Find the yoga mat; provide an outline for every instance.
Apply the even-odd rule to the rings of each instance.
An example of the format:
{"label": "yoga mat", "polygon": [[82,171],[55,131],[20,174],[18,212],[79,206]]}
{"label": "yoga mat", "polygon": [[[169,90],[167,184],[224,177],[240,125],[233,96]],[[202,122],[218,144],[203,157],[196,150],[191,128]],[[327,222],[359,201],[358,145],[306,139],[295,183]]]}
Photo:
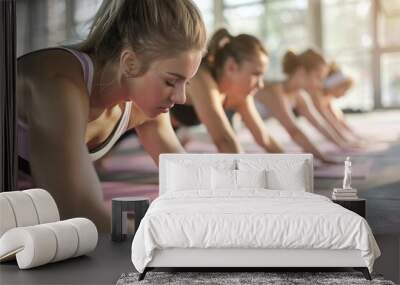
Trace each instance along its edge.
{"label": "yoga mat", "polygon": [[106,158],[102,163],[102,167],[96,170],[101,181],[118,181],[133,182],[133,184],[151,184],[158,183],[158,167],[149,155],[143,151],[123,154],[115,153],[111,156]]}
{"label": "yoga mat", "polygon": [[[272,118],[265,121],[265,128],[268,134],[272,136],[283,149],[285,153],[303,153],[302,148],[293,141],[287,132],[278,121]],[[328,141],[317,132],[308,122],[303,119],[298,119],[298,122],[301,128],[307,135],[312,141],[323,153],[331,151],[336,151],[337,147]],[[237,130],[237,135],[241,144],[246,152],[251,153],[264,153],[266,152],[262,147],[258,146],[249,130],[243,126]]]}
{"label": "yoga mat", "polygon": [[147,197],[152,201],[158,197],[159,192],[158,188],[158,184],[146,185],[135,185],[122,182],[102,182],[103,193],[104,197],[104,203],[107,209],[111,212],[112,206],[112,198],[123,197]]}
{"label": "yoga mat", "polygon": [[120,141],[118,143],[115,147],[114,149],[118,149],[119,152],[123,152],[128,151],[133,152],[131,151],[136,150],[143,149],[142,145],[139,139],[136,135],[132,134],[124,138]]}
{"label": "yoga mat", "polygon": [[399,141],[400,137],[400,115],[399,111],[395,110],[389,111],[377,111],[369,113],[359,114],[346,114],[349,123],[357,133],[369,140],[379,143],[380,142],[390,142],[388,143]]}
{"label": "yoga mat", "polygon": [[[374,134],[369,145],[362,149],[351,148],[344,150],[339,148],[325,138],[312,126],[303,118],[298,118],[297,120],[299,125],[311,140],[313,144],[317,146],[321,152],[331,157],[337,157],[373,155],[379,154],[388,150],[391,144],[387,142],[383,142],[380,138],[387,139],[390,135],[392,142],[400,133],[400,120],[385,122],[381,117],[376,123],[373,118],[357,116],[358,122],[354,128],[358,130],[364,130],[371,135]],[[288,153],[301,153],[302,149],[292,140],[284,128],[280,124],[278,121],[272,118],[265,122],[265,127],[267,131],[283,148]],[[253,137],[246,127],[243,126],[237,130],[237,135],[245,151],[251,153],[262,153],[266,151],[256,144]]]}
{"label": "yoga mat", "polygon": [[150,156],[147,153],[143,152],[142,153],[130,154],[118,155],[114,155],[105,159],[103,163],[103,167],[100,172],[120,172],[125,171],[141,173],[153,173],[158,174],[158,168],[156,164]]}
{"label": "yoga mat", "polygon": [[350,156],[355,156],[374,155],[382,153],[383,153],[389,149],[390,145],[389,143],[377,143],[375,144],[371,144],[370,146],[360,149],[356,149],[338,150],[340,149],[328,151],[325,153],[329,156],[339,156],[343,157]]}
{"label": "yoga mat", "polygon": [[158,184],[151,184],[139,185],[131,184],[124,182],[101,182],[102,185],[104,200],[110,200],[113,198],[125,196],[131,196],[135,197],[144,196],[149,198],[152,200],[158,197],[159,190],[158,188]]}
{"label": "yoga mat", "polygon": [[205,142],[194,140],[190,140],[185,146],[185,150],[190,153],[217,153],[218,151],[216,146],[211,142]]}

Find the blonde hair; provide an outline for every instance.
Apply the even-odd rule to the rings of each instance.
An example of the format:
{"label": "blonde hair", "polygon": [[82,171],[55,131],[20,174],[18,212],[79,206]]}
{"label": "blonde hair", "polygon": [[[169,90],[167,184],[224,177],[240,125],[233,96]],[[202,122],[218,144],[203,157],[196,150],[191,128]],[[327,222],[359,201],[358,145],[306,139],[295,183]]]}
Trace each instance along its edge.
{"label": "blonde hair", "polygon": [[328,68],[329,68],[327,76],[328,77],[335,74],[336,73],[340,72],[341,73],[342,71],[338,64],[336,62],[332,61],[329,65]]}
{"label": "blonde hair", "polygon": [[339,87],[344,87],[346,91],[347,90],[348,90],[352,87],[354,83],[353,79],[346,74],[343,73],[341,69],[337,64],[336,62],[331,62],[329,65],[329,71],[324,83],[324,93],[328,93],[332,90]]}
{"label": "blonde hair", "polygon": [[137,75],[142,74],[147,71],[149,64],[156,59],[172,57],[184,51],[193,50],[203,51],[206,43],[206,29],[199,11],[194,3],[190,0],[104,0],[96,15],[88,36],[83,42],[78,45],[82,51],[96,54],[102,65],[117,58],[124,47],[131,47],[138,57],[140,64],[140,70]]}
{"label": "blonde hair", "polygon": [[267,55],[269,54],[261,42],[255,37],[248,34],[240,34],[236,36],[232,36],[225,28],[221,28],[214,33],[209,42],[206,56],[204,58],[212,73],[215,78],[219,78],[221,74],[225,61],[231,56],[239,65],[245,60],[250,60],[259,53]]}
{"label": "blonde hair", "polygon": [[299,54],[297,54],[290,50],[286,52],[283,58],[282,62],[283,72],[287,75],[292,75],[298,68],[302,67],[308,72],[313,70],[322,65],[326,64],[324,57],[320,53],[313,49],[308,49],[303,52]]}

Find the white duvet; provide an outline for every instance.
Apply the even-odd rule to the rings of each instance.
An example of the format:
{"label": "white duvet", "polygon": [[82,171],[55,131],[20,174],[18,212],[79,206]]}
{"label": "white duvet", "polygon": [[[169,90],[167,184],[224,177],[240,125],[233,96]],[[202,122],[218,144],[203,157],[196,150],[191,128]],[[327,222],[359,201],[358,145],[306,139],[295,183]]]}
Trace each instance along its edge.
{"label": "white duvet", "polygon": [[196,191],[174,192],[165,194],[154,200],[141,223],[132,243],[132,261],[136,269],[141,273],[152,258],[155,249],[176,248],[247,248],[332,249],[359,249],[367,267],[372,272],[374,260],[380,255],[380,251],[365,219],[322,196],[305,192],[250,189],[231,192],[220,192],[217,197],[213,194],[208,195],[203,192],[201,196]]}

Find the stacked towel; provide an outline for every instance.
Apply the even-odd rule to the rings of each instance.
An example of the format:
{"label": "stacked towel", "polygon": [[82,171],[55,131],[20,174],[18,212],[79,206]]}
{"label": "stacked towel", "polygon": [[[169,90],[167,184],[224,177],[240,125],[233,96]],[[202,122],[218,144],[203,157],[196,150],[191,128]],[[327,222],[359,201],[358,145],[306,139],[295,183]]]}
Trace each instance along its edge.
{"label": "stacked towel", "polygon": [[358,199],[357,190],[352,188],[350,189],[334,188],[332,195],[332,199],[339,200],[351,200]]}

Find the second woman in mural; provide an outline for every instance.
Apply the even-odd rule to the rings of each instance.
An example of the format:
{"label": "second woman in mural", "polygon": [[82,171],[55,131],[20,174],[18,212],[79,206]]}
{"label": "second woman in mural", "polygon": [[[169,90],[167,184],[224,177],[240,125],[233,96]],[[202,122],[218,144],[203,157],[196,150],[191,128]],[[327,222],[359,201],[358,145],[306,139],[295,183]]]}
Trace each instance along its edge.
{"label": "second woman in mural", "polygon": [[268,65],[268,52],[257,38],[247,34],[233,36],[225,29],[220,29],[214,33],[209,43],[208,52],[203,59],[198,72],[188,87],[188,99],[185,105],[177,105],[171,110],[172,116],[176,126],[189,126],[204,124],[219,152],[238,153],[244,151],[229,121],[229,113],[238,113],[246,126],[254,137],[255,142],[268,152],[279,153],[283,151],[281,147],[267,131],[262,120],[255,107],[253,95],[263,87],[264,81],[263,77]]}

